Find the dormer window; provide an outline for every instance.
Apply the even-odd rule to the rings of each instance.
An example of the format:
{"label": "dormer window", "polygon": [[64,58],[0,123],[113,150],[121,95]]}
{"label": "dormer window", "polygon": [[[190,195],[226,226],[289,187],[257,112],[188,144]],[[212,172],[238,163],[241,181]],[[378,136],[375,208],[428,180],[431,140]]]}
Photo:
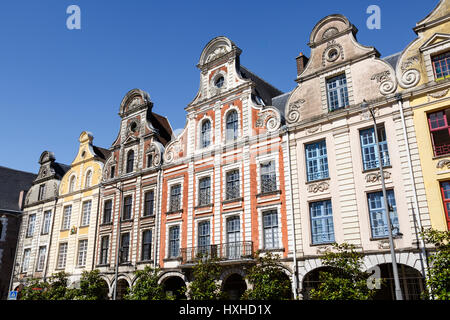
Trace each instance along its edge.
{"label": "dormer window", "polygon": [[331,78],[326,81],[327,92],[328,98],[328,105],[329,111],[333,111],[339,109],[349,106],[349,102],[347,84],[346,78],[345,74],[341,74],[341,75]]}
{"label": "dormer window", "polygon": [[443,80],[447,78],[450,78],[450,51],[436,56],[432,58],[432,62],[436,80]]}
{"label": "dormer window", "polygon": [[90,170],[86,173],[85,184],[85,188],[89,188],[91,186],[92,178],[92,171]]}
{"label": "dormer window", "polygon": [[77,177],[73,176],[70,178],[69,187],[69,192],[73,192],[75,188],[75,184],[76,178]]}
{"label": "dormer window", "polygon": [[126,173],[130,173],[133,172],[134,156],[134,151],[132,150],[130,150],[127,155],[126,168]]}
{"label": "dormer window", "polygon": [[202,124],[201,129],[201,147],[204,148],[208,147],[210,145],[211,141],[211,123],[209,120],[205,120]]}

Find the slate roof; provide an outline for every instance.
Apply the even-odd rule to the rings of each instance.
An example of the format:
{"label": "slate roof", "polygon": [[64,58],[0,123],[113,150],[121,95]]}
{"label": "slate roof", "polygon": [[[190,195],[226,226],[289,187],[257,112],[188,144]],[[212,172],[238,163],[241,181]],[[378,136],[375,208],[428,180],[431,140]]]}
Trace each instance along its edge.
{"label": "slate roof", "polygon": [[31,173],[0,166],[0,211],[7,210],[20,211],[19,205],[18,203],[19,199],[19,195],[21,190],[28,191],[37,176],[36,174]]}
{"label": "slate roof", "polygon": [[103,148],[93,145],[93,149],[97,156],[104,160],[108,159],[111,153],[111,151],[107,149]]}
{"label": "slate roof", "polygon": [[283,94],[283,92],[273,86],[243,66],[239,66],[240,73],[243,78],[252,80],[256,85],[254,93],[262,99],[266,106],[272,105],[272,98]]}
{"label": "slate roof", "polygon": [[392,66],[394,70],[396,70],[396,66],[399,59],[402,53],[403,52],[399,52],[392,55],[388,56],[384,58],[381,59],[385,61],[388,63]]}
{"label": "slate roof", "polygon": [[289,98],[292,91],[280,95],[273,98],[272,99],[272,106],[273,106],[279,110],[281,115],[284,120],[285,116],[285,110],[286,104]]}

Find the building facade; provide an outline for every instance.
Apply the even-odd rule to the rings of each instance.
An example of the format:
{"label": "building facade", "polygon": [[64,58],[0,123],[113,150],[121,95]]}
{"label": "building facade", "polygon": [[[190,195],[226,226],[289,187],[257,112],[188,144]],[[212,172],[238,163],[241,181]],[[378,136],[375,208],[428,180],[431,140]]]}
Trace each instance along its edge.
{"label": "building facade", "polygon": [[[384,178],[386,182],[387,194],[402,287],[406,299],[418,298],[423,287],[424,259],[419,249],[418,234],[421,230],[418,226],[429,227],[430,223],[416,141],[412,112],[403,109],[395,94],[398,87],[395,65],[391,64],[391,57],[383,60],[375,48],[362,45],[356,41],[357,29],[343,15],[330,15],[319,21],[313,29],[308,44],[312,51],[309,59],[302,55],[297,58],[298,71],[297,86],[290,94],[286,104],[286,118],[288,123],[295,222],[295,235],[299,293],[306,299],[310,289],[318,284],[318,271],[323,270],[319,257],[335,243],[348,243],[354,245],[365,254],[364,266],[368,271],[377,266],[383,277],[392,278],[387,225],[379,168],[381,162]],[[377,294],[379,298],[392,298],[393,286],[391,278],[387,287]],[[367,102],[375,115],[377,126],[375,131],[374,121],[368,109],[362,109],[363,102]],[[375,134],[380,142],[381,161],[378,157]]]}
{"label": "building facade", "polygon": [[54,222],[51,234],[52,238],[48,267],[48,273],[52,274],[63,271],[70,275],[69,281],[73,284],[79,280],[83,271],[88,271],[93,269],[94,246],[96,237],[97,209],[99,201],[99,188],[103,172],[104,161],[109,157],[109,151],[93,145],[93,137],[91,133],[84,131],[79,137],[79,146],[77,154],[69,169],[61,179],[55,211]]}
{"label": "building facade", "polygon": [[52,245],[52,233],[59,187],[61,180],[65,173],[69,170],[69,166],[56,162],[53,152],[48,151],[44,151],[41,155],[39,159],[40,168],[37,177],[32,181],[32,185],[25,198],[23,213],[19,234],[17,240],[16,262],[12,279],[12,290],[19,290],[25,283],[28,278],[45,278],[49,276],[48,256]]}
{"label": "building facade", "polygon": [[450,141],[450,134],[448,128],[450,108],[450,1],[444,0],[425,18],[418,22],[414,30],[418,37],[406,47],[399,57],[397,64],[397,76],[400,81],[399,91],[403,98],[404,108],[412,110],[414,117],[414,124],[417,134],[417,145],[419,152],[419,158],[414,159],[421,162],[423,174],[423,182],[425,187],[432,228],[442,230],[450,230],[450,173],[449,169]]}

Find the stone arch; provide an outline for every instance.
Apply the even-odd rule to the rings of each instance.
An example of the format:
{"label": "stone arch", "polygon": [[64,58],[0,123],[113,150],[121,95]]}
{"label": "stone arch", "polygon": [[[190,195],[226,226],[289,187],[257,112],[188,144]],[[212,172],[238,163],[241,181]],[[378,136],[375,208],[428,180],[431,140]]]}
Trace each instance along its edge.
{"label": "stone arch", "polygon": [[[117,280],[117,292],[116,299],[119,300],[123,299],[123,297],[126,293],[126,287],[130,287],[131,285],[131,280],[128,275],[124,274],[119,274]],[[115,280],[116,279],[113,279],[110,285],[111,289],[110,291],[112,296],[114,292]]]}
{"label": "stone arch", "polygon": [[187,287],[187,281],[186,277],[181,272],[172,271],[163,274],[159,279],[158,283],[163,286],[165,293],[170,295],[175,296],[176,300],[186,299],[185,294],[181,293],[181,289]]}
{"label": "stone arch", "polygon": [[220,277],[221,290],[225,293],[227,299],[234,300],[238,300],[247,289],[251,286],[248,281],[245,277],[245,272],[241,269],[235,268],[225,270]]}
{"label": "stone arch", "polygon": [[[415,269],[422,274],[421,265],[421,258],[419,253],[407,252],[402,252],[396,254],[397,263],[403,264]],[[364,256],[363,263],[363,271],[369,270],[378,265],[386,263],[392,263],[391,254],[375,254],[373,255],[368,255]],[[425,264],[425,261],[422,262]]]}

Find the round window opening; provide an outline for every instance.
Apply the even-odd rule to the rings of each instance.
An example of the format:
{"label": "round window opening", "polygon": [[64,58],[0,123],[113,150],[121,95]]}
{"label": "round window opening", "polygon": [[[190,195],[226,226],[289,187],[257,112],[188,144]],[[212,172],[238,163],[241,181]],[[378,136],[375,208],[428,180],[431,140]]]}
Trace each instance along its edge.
{"label": "round window opening", "polygon": [[224,82],[224,78],[225,77],[221,76],[217,78],[214,83],[217,88],[221,88],[223,86]]}
{"label": "round window opening", "polygon": [[329,61],[333,61],[337,59],[339,55],[339,53],[337,49],[331,49],[328,53],[328,59]]}
{"label": "round window opening", "polygon": [[135,132],[137,128],[137,124],[136,122],[132,122],[130,125],[130,130],[133,132]]}

